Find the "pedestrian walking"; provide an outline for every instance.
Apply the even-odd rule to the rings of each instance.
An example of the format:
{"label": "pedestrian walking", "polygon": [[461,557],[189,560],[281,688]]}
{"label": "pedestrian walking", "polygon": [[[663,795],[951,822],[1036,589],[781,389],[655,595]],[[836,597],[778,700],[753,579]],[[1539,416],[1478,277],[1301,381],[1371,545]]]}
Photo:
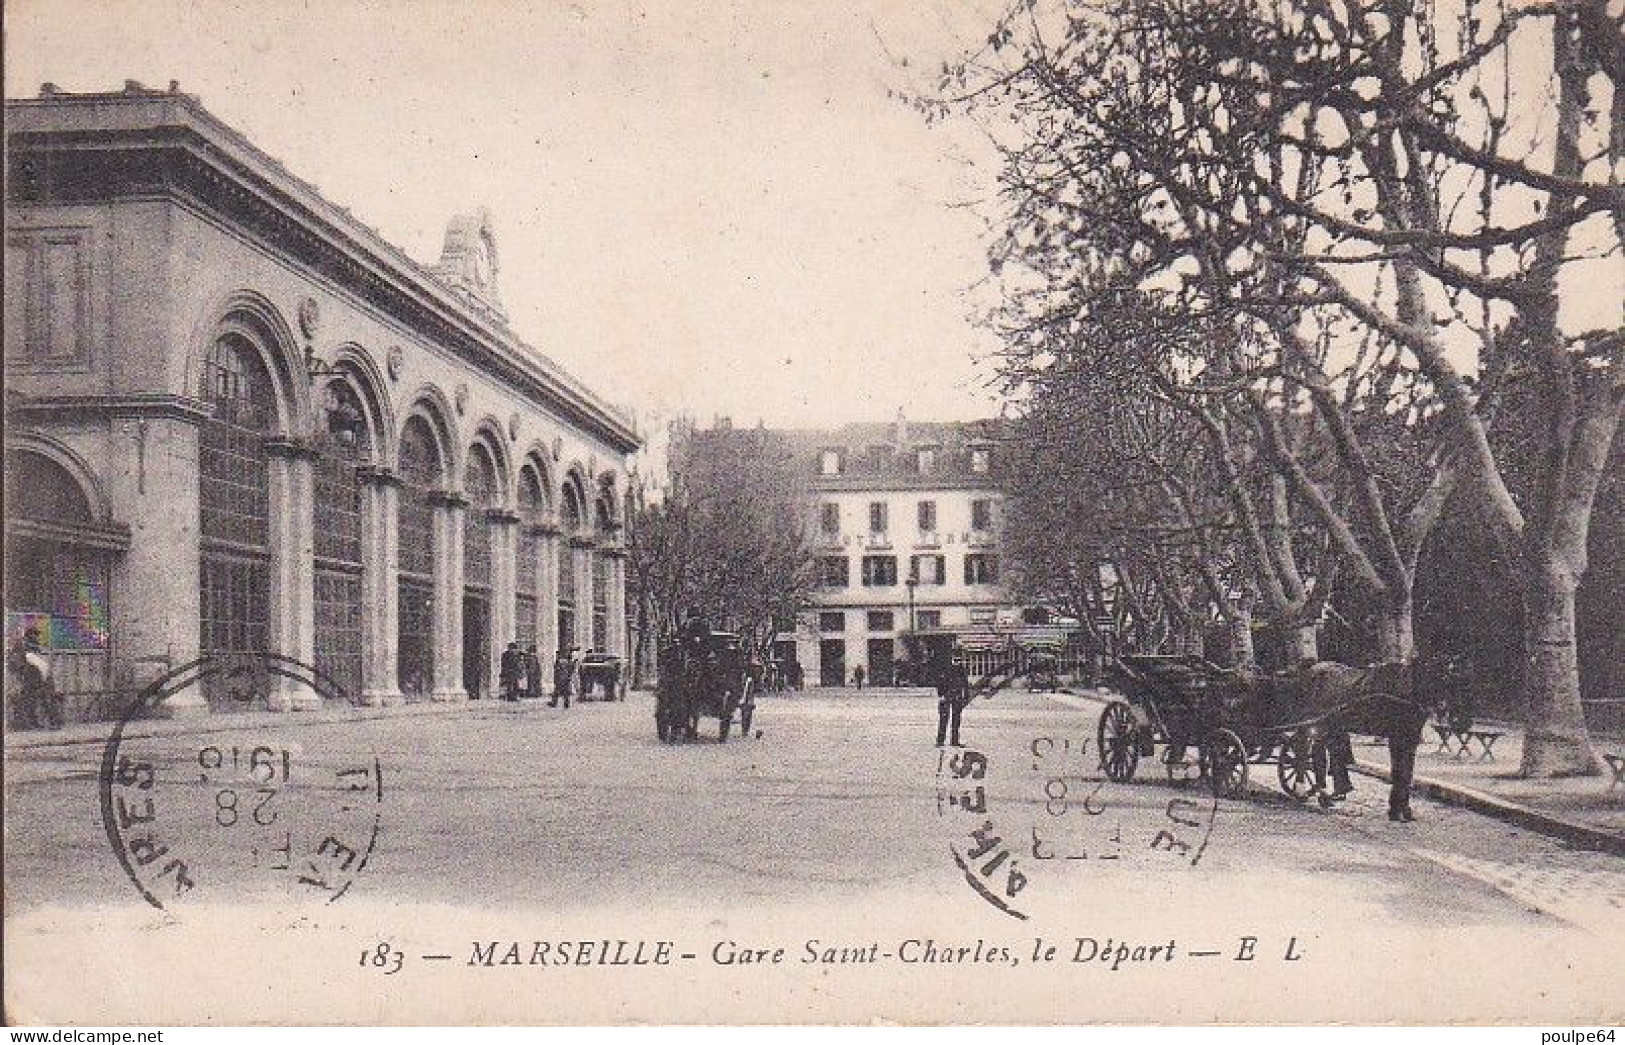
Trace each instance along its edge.
{"label": "pedestrian walking", "polygon": [[501,699],[505,701],[518,701],[518,689],[523,667],[523,656],[516,641],[509,643],[500,658],[499,682]]}
{"label": "pedestrian walking", "polygon": [[524,683],[523,694],[526,698],[535,699],[540,698],[543,694],[541,686],[541,667],[535,644],[527,646],[523,656],[523,673]]}
{"label": "pedestrian walking", "polygon": [[565,708],[570,707],[574,679],[574,666],[573,648],[561,647],[556,655],[553,671],[554,694],[548,706],[558,707],[561,699]]}
{"label": "pedestrian walking", "polygon": [[865,669],[863,665],[857,665],[853,670],[853,681],[856,688],[860,690],[863,689],[866,677]]}

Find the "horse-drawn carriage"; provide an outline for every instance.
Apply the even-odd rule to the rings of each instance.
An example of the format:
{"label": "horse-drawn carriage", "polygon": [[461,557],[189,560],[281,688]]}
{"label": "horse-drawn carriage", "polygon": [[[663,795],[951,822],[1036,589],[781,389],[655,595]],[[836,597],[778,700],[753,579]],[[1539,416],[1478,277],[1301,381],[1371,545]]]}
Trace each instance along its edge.
{"label": "horse-drawn carriage", "polygon": [[727,741],[735,713],[738,713],[741,733],[748,736],[754,712],[754,693],[748,656],[738,634],[709,631],[690,632],[661,649],[659,659],[659,679],[656,695],[656,723],[659,740],[669,743],[697,737],[700,717],[718,718],[718,741]]}
{"label": "horse-drawn carriage", "polygon": [[1396,819],[1409,819],[1408,793],[1415,752],[1428,712],[1413,699],[1409,664],[1360,669],[1327,663],[1280,674],[1247,673],[1220,668],[1196,656],[1123,656],[1108,666],[1107,679],[1124,697],[1110,702],[1101,715],[1096,732],[1101,765],[1108,778],[1120,782],[1133,778],[1140,759],[1158,754],[1170,782],[1206,781],[1218,795],[1237,797],[1245,791],[1250,765],[1273,763],[1281,790],[1299,801],[1325,794],[1328,767],[1347,773],[1349,732],[1388,737],[1394,773],[1390,813]]}

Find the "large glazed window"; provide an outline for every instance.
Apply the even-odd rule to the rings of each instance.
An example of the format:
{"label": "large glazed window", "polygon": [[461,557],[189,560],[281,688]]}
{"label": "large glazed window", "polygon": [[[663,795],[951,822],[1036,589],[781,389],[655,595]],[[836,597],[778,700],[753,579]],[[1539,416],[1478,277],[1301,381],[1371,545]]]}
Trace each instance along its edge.
{"label": "large glazed window", "polygon": [[433,689],[433,577],[435,570],[433,527],[433,493],[443,485],[440,453],[433,430],[423,417],[412,417],[403,428],[399,450],[398,537],[398,601],[397,668],[401,692],[414,697],[427,697]]}
{"label": "large glazed window", "polygon": [[315,559],[314,597],[316,666],[352,695],[358,695],[362,684],[362,505],[363,491],[357,466],[368,457],[368,440],[359,401],[348,383],[337,380],[326,389],[325,422],[318,429],[313,512]]}
{"label": "large glazed window", "polygon": [[231,333],[221,336],[210,348],[201,377],[201,390],[212,412],[199,431],[199,498],[201,545],[200,580],[200,649],[204,654],[257,653],[269,650],[269,555],[270,484],[266,440],[274,428],[275,404],[271,383],[256,347],[241,334]]}

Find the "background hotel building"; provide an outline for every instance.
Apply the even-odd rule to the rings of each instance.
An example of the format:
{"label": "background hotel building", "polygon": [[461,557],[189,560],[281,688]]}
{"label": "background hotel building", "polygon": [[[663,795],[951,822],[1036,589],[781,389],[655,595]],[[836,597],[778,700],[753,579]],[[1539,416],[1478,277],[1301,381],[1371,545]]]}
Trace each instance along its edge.
{"label": "background hotel building", "polygon": [[998,547],[1003,499],[997,481],[999,465],[991,422],[909,423],[900,415],[894,424],[855,424],[828,430],[792,430],[785,432],[812,478],[811,540],[817,559],[819,584],[812,609],[801,616],[795,636],[780,636],[778,659],[796,656],[809,684],[840,685],[861,665],[874,684],[889,684],[902,650],[901,635],[908,631],[952,631],[968,637],[989,633],[1007,606]]}

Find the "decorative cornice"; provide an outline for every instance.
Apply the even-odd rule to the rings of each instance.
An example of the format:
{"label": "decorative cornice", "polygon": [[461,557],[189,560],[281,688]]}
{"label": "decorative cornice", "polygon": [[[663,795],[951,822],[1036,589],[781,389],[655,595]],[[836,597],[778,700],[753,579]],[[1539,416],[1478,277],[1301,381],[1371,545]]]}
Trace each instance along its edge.
{"label": "decorative cornice", "polygon": [[303,440],[284,436],[276,436],[264,440],[264,447],[270,456],[285,458],[291,460],[314,460],[320,457],[320,450]]}
{"label": "decorative cornice", "polygon": [[356,467],[357,476],[363,484],[382,486],[390,486],[398,488],[405,486],[404,479],[396,472],[384,466],[365,464]]}
{"label": "decorative cornice", "polygon": [[475,308],[343,208],[337,207],[187,95],[151,93],[131,95],[66,96],[6,102],[9,160],[8,203],[92,202],[122,197],[167,198],[222,218],[369,301],[478,368],[498,376],[552,412],[562,415],[625,454],[641,443],[630,422],[598,398],[576,378],[520,340],[496,316]]}
{"label": "decorative cornice", "polygon": [[212,415],[212,408],[201,400],[169,394],[76,395],[39,396],[10,393],[6,400],[6,410],[9,416],[23,422],[57,420],[69,417],[133,417],[176,420],[194,424],[200,423]]}
{"label": "decorative cornice", "polygon": [[131,543],[131,532],[128,526],[121,524],[66,524],[53,521],[49,522],[13,517],[6,520],[5,529],[8,539],[22,537],[121,552],[127,550]]}
{"label": "decorative cornice", "polygon": [[430,491],[428,498],[430,504],[437,507],[458,508],[466,508],[471,504],[465,495],[458,491],[443,489]]}

